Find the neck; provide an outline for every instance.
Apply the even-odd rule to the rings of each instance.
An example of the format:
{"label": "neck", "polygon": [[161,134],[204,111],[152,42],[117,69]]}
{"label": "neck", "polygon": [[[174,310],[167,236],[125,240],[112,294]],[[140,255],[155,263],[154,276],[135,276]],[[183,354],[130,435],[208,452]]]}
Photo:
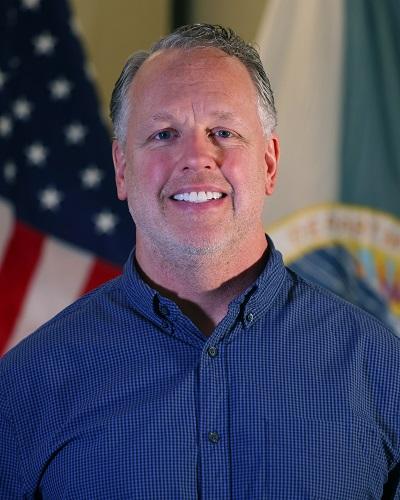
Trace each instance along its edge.
{"label": "neck", "polygon": [[250,244],[236,245],[233,249],[202,255],[181,255],[177,257],[176,253],[171,256],[163,247],[162,252],[158,248],[142,245],[140,239],[137,243],[136,256],[139,270],[144,280],[163,295],[174,301],[191,320],[206,336],[210,335],[217,325],[227,313],[230,302],[253,283],[264,268],[267,254],[267,242],[263,233],[261,237]]}

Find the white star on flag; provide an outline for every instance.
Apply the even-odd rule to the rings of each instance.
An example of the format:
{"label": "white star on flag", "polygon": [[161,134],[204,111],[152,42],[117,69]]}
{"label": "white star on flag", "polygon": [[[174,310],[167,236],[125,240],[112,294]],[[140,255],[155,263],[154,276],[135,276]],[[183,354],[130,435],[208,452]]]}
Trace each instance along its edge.
{"label": "white star on flag", "polygon": [[96,231],[101,234],[109,234],[113,232],[117,223],[117,217],[113,213],[108,210],[103,210],[103,211],[95,215],[94,220]]}
{"label": "white star on flag", "polygon": [[24,98],[20,98],[14,102],[13,108],[13,112],[17,119],[25,120],[29,118],[32,111],[32,106],[30,102],[29,102]]}
{"label": "white star on flag", "polygon": [[41,166],[46,160],[48,154],[47,150],[41,143],[37,142],[32,144],[26,149],[25,153],[29,162],[34,165],[37,166]]}
{"label": "white star on flag", "polygon": [[71,30],[77,37],[81,37],[82,35],[82,30],[80,22],[78,18],[74,16],[72,17],[71,18],[69,24]]}
{"label": "white star on flag", "polygon": [[72,86],[70,82],[64,78],[59,78],[50,82],[49,87],[51,93],[51,97],[56,100],[63,99],[69,97],[70,94],[72,89]]}
{"label": "white star on flag", "polygon": [[6,137],[11,134],[13,124],[12,123],[11,119],[7,116],[3,115],[4,116],[0,116],[0,137]]}
{"label": "white star on flag", "polygon": [[78,144],[82,142],[83,142],[84,138],[87,133],[86,129],[82,124],[78,123],[73,123],[66,127],[65,132],[66,139],[67,143],[72,144]]}
{"label": "white star on flag", "polygon": [[95,81],[96,77],[96,70],[94,64],[90,61],[84,66],[85,73],[87,77],[90,81]]}
{"label": "white star on flag", "polygon": [[38,8],[41,0],[21,0],[22,5],[24,9],[33,10]]}
{"label": "white star on flag", "polygon": [[90,189],[98,187],[104,175],[102,171],[98,167],[94,166],[89,166],[82,171],[80,175],[82,184],[84,188]]}
{"label": "white star on flag", "polygon": [[6,81],[7,80],[6,73],[5,73],[0,70],[0,91],[3,88]]}
{"label": "white star on flag", "polygon": [[49,32],[44,32],[33,39],[33,43],[35,48],[35,53],[39,55],[50,55],[54,50],[55,45],[57,42],[56,38],[52,36]]}
{"label": "white star on flag", "polygon": [[59,206],[63,198],[62,193],[53,187],[49,187],[39,192],[39,197],[40,203],[43,209],[46,209],[52,211],[56,210]]}
{"label": "white star on flag", "polygon": [[17,169],[15,163],[14,163],[10,161],[10,162],[5,163],[3,172],[5,180],[9,183],[13,183],[16,177]]}

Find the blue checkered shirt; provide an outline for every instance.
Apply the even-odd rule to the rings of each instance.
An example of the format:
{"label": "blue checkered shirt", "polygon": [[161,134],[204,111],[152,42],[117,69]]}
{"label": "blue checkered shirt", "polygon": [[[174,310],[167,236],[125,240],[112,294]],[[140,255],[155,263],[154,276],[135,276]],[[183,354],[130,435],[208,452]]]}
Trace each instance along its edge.
{"label": "blue checkered shirt", "polygon": [[0,364],[0,499],[157,499],[186,500],[311,499],[354,500],[398,498],[400,443],[400,341],[371,316],[304,280],[284,267],[279,253],[271,245],[267,265],[253,286],[231,302],[227,315],[207,339],[173,302],[158,294],[141,280],[130,257],[122,275],[73,304],[7,354]]}

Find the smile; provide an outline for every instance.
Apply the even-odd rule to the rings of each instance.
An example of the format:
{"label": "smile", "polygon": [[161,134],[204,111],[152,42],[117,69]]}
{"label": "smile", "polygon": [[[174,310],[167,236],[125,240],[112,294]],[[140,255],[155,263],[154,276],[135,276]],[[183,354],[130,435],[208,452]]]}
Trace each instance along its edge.
{"label": "smile", "polygon": [[196,192],[193,191],[191,192],[178,193],[172,196],[172,199],[179,201],[183,201],[193,203],[203,203],[207,202],[211,200],[216,200],[221,198],[225,196],[225,194],[220,192],[212,192],[208,191],[206,192],[204,191]]}

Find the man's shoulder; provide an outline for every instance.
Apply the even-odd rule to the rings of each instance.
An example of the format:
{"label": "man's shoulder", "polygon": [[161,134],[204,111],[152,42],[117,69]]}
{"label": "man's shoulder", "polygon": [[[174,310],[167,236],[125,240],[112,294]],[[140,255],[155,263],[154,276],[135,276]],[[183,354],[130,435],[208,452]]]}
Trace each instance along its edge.
{"label": "man's shoulder", "polygon": [[0,362],[4,365],[17,363],[21,365],[23,361],[28,362],[38,357],[53,356],[59,351],[74,345],[81,348],[93,337],[104,322],[106,317],[118,314],[118,306],[123,300],[123,292],[119,276],[105,283],[81,297],[61,311],[24,339],[7,353]]}
{"label": "man's shoulder", "polygon": [[327,333],[334,332],[338,332],[342,337],[355,334],[362,337],[366,340],[387,342],[400,352],[400,339],[390,327],[372,314],[321,286],[304,278],[292,270],[287,268],[294,309],[298,311],[300,315],[307,316],[311,316],[314,322],[321,325],[321,329],[325,328]]}
{"label": "man's shoulder", "polygon": [[304,298],[305,303],[311,303],[315,306],[313,309],[317,317],[324,317],[329,318],[337,325],[337,329],[344,335],[348,332],[356,332],[361,335],[374,341],[377,334],[379,340],[384,339],[397,349],[400,349],[400,339],[388,325],[369,312],[343,298],[327,289],[300,276],[292,271],[289,271],[292,277]]}
{"label": "man's shoulder", "polygon": [[96,391],[97,387],[105,384],[112,370],[106,371],[110,366],[119,367],[118,353],[124,352],[124,346],[119,346],[119,351],[113,351],[113,347],[123,335],[121,325],[125,320],[123,311],[132,310],[126,307],[126,296],[119,276],[85,295],[59,313],[9,351],[0,361],[0,413],[13,422],[16,428],[23,433],[28,441],[34,438],[46,440],[54,436],[59,427],[68,417],[69,413],[87,397],[91,390]]}

